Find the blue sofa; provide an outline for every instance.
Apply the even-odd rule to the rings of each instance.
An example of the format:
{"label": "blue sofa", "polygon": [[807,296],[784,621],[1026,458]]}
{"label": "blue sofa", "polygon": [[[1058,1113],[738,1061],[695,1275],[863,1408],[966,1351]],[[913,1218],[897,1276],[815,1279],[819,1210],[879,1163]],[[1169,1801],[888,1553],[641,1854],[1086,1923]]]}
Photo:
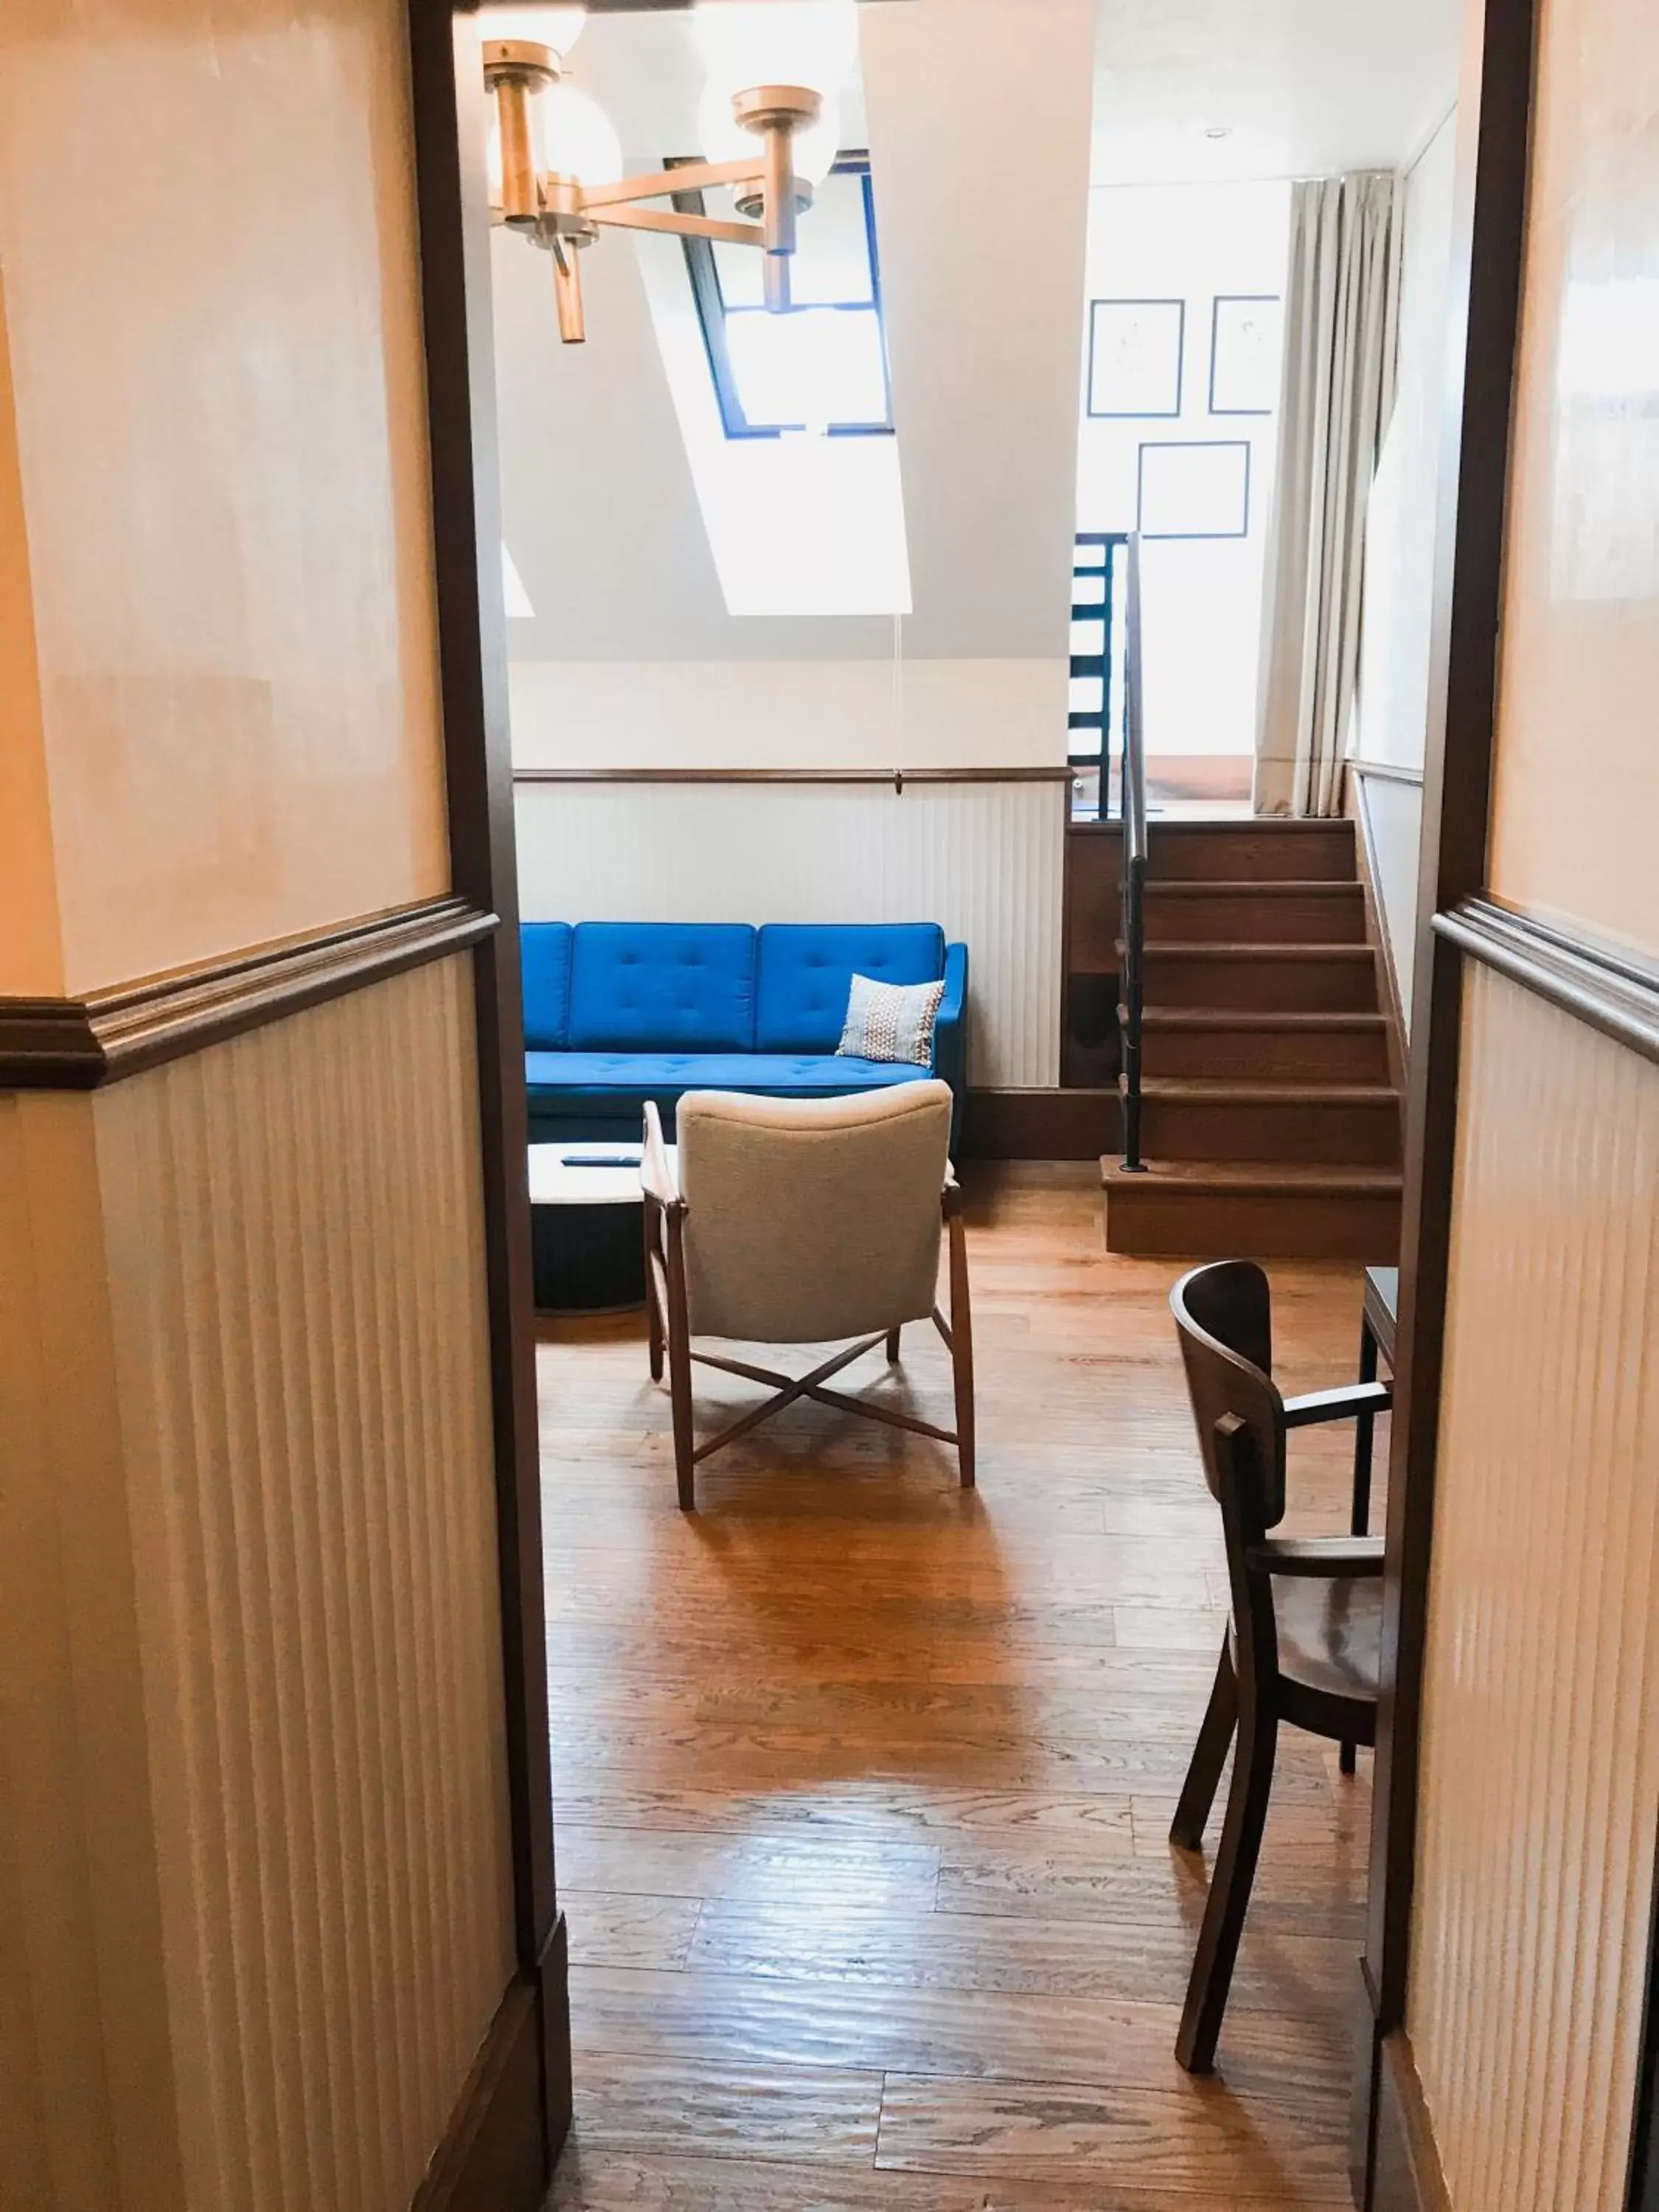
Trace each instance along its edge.
{"label": "blue sofa", "polygon": [[[645,1100],[655,1099],[669,1127],[679,1096],[690,1089],[720,1089],[775,1097],[823,1097],[864,1091],[936,1074],[952,1085],[958,1123],[964,1094],[967,949],[932,924],[710,924],[531,922],[521,925],[526,1066],[531,1140],[638,1139]],[[945,980],[930,1068],[836,1056],[854,972],[900,983]]]}

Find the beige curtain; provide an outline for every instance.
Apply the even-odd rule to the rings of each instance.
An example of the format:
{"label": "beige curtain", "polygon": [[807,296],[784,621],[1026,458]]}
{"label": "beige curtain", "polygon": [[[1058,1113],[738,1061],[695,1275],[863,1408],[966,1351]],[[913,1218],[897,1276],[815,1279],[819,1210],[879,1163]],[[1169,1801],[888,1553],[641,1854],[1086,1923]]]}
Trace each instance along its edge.
{"label": "beige curtain", "polygon": [[1366,502],[1394,397],[1403,200],[1400,179],[1392,172],[1362,172],[1293,186],[1275,492],[1267,555],[1254,807],[1258,814],[1327,816],[1340,811],[1342,767],[1354,713],[1359,660]]}

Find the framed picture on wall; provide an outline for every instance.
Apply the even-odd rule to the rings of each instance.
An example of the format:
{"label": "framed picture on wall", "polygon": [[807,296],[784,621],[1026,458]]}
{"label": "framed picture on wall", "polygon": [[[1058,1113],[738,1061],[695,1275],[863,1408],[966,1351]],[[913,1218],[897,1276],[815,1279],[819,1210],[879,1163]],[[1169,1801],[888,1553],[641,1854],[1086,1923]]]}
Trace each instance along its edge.
{"label": "framed picture on wall", "polygon": [[1179,299],[1096,299],[1090,308],[1087,411],[1091,417],[1178,416],[1182,411],[1185,301]]}
{"label": "framed picture on wall", "polygon": [[1249,534],[1250,447],[1247,441],[1144,441],[1139,447],[1137,526],[1143,539],[1243,538]]}
{"label": "framed picture on wall", "polygon": [[1211,414],[1269,416],[1278,405],[1281,359],[1282,303],[1278,295],[1216,295],[1212,301],[1208,404]]}

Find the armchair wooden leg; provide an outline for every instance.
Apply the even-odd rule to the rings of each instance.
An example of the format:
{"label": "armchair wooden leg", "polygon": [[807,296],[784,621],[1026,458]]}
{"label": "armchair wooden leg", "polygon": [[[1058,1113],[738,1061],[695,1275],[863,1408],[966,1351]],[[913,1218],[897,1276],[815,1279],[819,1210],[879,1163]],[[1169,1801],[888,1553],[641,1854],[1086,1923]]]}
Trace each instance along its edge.
{"label": "armchair wooden leg", "polygon": [[896,1363],[900,1355],[901,1329],[895,1327],[887,1333],[885,1345],[886,1358],[890,1363]]}
{"label": "armchair wooden leg", "polygon": [[645,1236],[645,1263],[647,1320],[649,1371],[653,1382],[662,1381],[664,1368],[664,1335],[658,1289],[653,1269],[653,1249],[648,1207]]}
{"label": "armchair wooden leg", "polygon": [[670,1211],[667,1218],[665,1279],[667,1309],[664,1320],[669,1373],[672,1419],[678,1500],[682,1511],[695,1510],[695,1452],[692,1413],[691,1368],[688,1304],[686,1295],[682,1216],[678,1211]]}
{"label": "armchair wooden leg", "polygon": [[683,1342],[670,1341],[669,1351],[671,1407],[678,1503],[682,1511],[695,1511],[695,1468],[690,1360]]}
{"label": "armchair wooden leg", "polygon": [[1211,2071],[1255,1875],[1268,1805],[1276,1745],[1277,1716],[1272,1712],[1240,1710],[1238,1743],[1225,1818],[1176,2047],[1178,2063],[1191,2074]]}
{"label": "armchair wooden leg", "polygon": [[1199,1849],[1237,1718],[1237,1688],[1228,1642],[1224,1635],[1212,1692],[1170,1833],[1170,1841],[1181,1849]]}
{"label": "armchair wooden leg", "polygon": [[970,1300],[964,1232],[959,1200],[948,1215],[951,1329],[956,1421],[961,1486],[965,1489],[975,1486],[975,1402]]}

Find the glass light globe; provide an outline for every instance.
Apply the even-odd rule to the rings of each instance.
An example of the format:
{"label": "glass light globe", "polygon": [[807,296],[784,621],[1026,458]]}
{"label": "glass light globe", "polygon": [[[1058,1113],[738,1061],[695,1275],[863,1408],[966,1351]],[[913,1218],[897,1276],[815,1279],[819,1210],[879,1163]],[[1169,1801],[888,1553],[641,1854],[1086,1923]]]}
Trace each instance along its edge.
{"label": "glass light globe", "polygon": [[[711,80],[701,98],[698,118],[699,144],[704,157],[714,162],[759,157],[763,143],[763,134],[747,128],[734,118],[730,93]],[[791,159],[796,177],[816,186],[828,175],[839,151],[840,118],[837,102],[826,96],[816,122],[793,134]]]}
{"label": "glass light globe", "polygon": [[574,0],[558,0],[558,3],[522,7],[497,5],[480,8],[477,21],[483,40],[527,40],[550,46],[562,58],[568,55],[583,29],[586,18],[586,6]]}
{"label": "glass light globe", "polygon": [[727,95],[763,84],[786,83],[806,86],[826,94],[839,88],[854,72],[858,50],[854,0],[698,0],[692,15],[692,30],[708,77]]}
{"label": "glass light globe", "polygon": [[537,121],[544,173],[574,178],[585,186],[594,187],[618,182],[623,173],[623,153],[614,125],[596,102],[566,81],[549,87],[540,96]]}

